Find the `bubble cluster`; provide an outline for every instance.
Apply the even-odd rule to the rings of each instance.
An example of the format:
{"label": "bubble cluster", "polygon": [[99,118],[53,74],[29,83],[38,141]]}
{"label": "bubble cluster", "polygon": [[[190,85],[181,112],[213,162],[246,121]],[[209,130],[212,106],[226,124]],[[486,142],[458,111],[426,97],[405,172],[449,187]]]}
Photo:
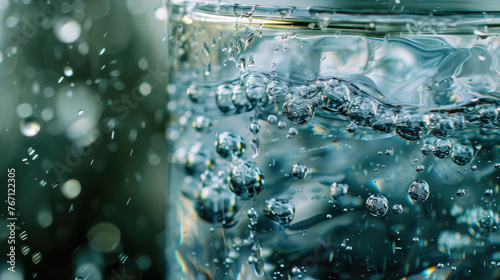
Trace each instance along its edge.
{"label": "bubble cluster", "polygon": [[281,225],[288,225],[293,219],[295,215],[295,206],[290,202],[288,200],[271,198],[271,199],[265,201],[264,207],[263,209],[265,217],[276,222]]}
{"label": "bubble cluster", "polygon": [[423,202],[427,200],[429,196],[430,192],[428,183],[426,181],[422,180],[416,180],[409,186],[408,193],[409,195],[412,200],[416,202]]}
{"label": "bubble cluster", "polygon": [[255,163],[250,161],[244,162],[239,162],[235,164],[230,168],[229,175],[230,190],[237,195],[243,199],[247,199],[252,198],[259,194],[262,191],[264,182],[264,176],[261,170],[257,167]]}
{"label": "bubble cluster", "polygon": [[369,212],[372,216],[379,217],[384,216],[387,212],[389,207],[387,198],[379,194],[374,194],[369,197],[366,201],[366,207]]}

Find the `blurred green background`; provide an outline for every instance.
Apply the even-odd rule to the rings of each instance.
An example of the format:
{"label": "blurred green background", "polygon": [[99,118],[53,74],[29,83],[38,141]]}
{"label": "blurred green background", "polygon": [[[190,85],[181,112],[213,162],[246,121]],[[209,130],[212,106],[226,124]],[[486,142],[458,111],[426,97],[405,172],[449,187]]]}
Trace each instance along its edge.
{"label": "blurred green background", "polygon": [[[166,165],[167,146],[165,141],[167,68],[167,14],[163,1],[147,0],[91,0],[87,1],[43,0],[0,0],[0,190],[0,279],[163,279],[166,271],[164,260]],[[9,223],[8,202],[15,198],[15,273],[9,271]],[[8,171],[15,168],[15,194],[8,199]]]}

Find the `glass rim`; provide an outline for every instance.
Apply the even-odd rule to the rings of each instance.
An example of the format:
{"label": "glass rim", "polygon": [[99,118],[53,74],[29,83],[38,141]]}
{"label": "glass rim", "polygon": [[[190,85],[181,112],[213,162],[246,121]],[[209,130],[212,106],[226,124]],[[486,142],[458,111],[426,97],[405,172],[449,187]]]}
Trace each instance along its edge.
{"label": "glass rim", "polygon": [[271,1],[267,0],[168,0],[167,3],[177,4],[188,3],[228,5],[260,6],[305,9],[324,9],[346,11],[385,13],[395,14],[418,13],[461,13],[500,12],[500,0],[313,0],[303,1],[275,0]]}

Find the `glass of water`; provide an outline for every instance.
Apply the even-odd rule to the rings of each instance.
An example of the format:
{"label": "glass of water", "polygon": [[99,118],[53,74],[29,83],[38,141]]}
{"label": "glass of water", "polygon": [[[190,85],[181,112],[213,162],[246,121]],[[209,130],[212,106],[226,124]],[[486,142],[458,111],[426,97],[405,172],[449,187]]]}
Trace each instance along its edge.
{"label": "glass of water", "polygon": [[497,231],[500,220],[498,198],[500,175],[500,38],[500,2],[482,1],[373,0],[353,1],[172,1],[168,2],[170,75],[168,110],[170,117],[167,133],[170,143],[167,208],[167,255],[169,279],[402,279],[492,279],[500,276],[500,237]]}

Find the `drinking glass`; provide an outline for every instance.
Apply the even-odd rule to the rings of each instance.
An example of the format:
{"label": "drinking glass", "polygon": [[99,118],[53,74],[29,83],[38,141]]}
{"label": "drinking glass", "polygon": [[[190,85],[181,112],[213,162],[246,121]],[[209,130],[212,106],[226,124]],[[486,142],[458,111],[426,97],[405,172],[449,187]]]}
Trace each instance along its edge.
{"label": "drinking glass", "polygon": [[166,134],[170,142],[167,207],[167,263],[169,279],[491,279],[499,276],[500,257],[499,214],[498,198],[500,167],[500,73],[500,1],[397,0],[329,1],[172,1],[167,2],[169,29],[168,44],[170,77],[168,110],[170,118]]}

